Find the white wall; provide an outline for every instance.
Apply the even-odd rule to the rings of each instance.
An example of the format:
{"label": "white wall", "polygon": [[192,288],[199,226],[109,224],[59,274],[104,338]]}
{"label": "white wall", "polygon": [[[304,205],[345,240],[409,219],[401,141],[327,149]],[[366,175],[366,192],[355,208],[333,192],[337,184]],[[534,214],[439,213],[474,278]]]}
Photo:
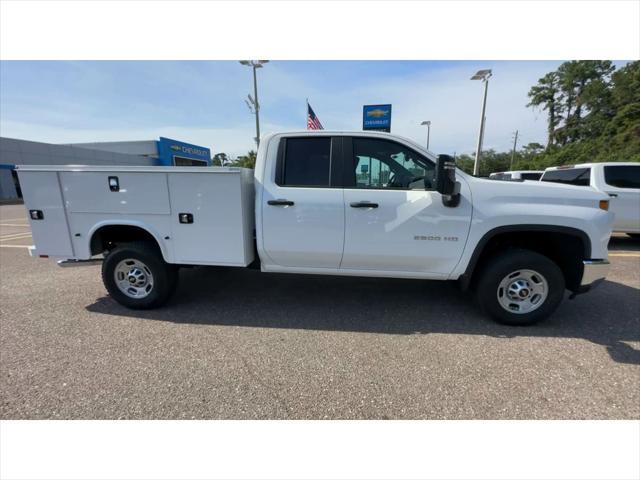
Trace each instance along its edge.
{"label": "white wall", "polygon": [[157,142],[154,140],[145,140],[141,141],[106,142],[77,143],[67,145],[75,147],[95,150],[99,150],[134,155],[142,155],[157,158],[158,154]]}

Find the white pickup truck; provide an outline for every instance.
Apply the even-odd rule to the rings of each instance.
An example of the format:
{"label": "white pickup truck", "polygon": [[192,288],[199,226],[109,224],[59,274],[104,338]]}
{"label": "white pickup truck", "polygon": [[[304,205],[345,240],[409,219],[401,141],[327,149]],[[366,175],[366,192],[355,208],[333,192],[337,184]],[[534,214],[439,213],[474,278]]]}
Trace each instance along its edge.
{"label": "white pickup truck", "polygon": [[608,195],[611,203],[610,209],[614,216],[613,231],[626,233],[633,238],[640,238],[640,162],[604,162],[602,163],[590,163],[552,167],[546,169],[540,180],[544,182],[560,183],[580,186],[593,189]]}
{"label": "white pickup truck", "polygon": [[604,279],[608,269],[607,246],[614,216],[608,211],[609,196],[589,189],[541,182],[499,182],[476,178],[457,170],[451,156],[435,156],[407,139],[383,133],[311,131],[273,134],[261,140],[255,170],[227,167],[149,167],[19,166],[18,171],[35,243],[31,255],[63,258],[62,265],[102,260],[102,278],[113,299],[130,308],[154,308],[168,300],[175,288],[180,265],[210,265],[259,268],[264,272],[410,278],[420,280],[457,280],[463,289],[475,292],[482,308],[499,322],[518,325],[535,323],[551,314],[563,299],[565,290],[580,294]]}

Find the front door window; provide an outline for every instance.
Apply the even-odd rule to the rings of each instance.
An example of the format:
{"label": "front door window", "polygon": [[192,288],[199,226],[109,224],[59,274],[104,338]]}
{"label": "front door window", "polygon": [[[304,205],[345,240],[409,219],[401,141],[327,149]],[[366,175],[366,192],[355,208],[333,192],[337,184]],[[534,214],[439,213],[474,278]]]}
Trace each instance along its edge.
{"label": "front door window", "polygon": [[353,161],[352,165],[354,178],[354,187],[359,188],[410,190],[422,190],[434,188],[435,165],[421,155],[395,142],[382,139],[362,138],[353,138]]}

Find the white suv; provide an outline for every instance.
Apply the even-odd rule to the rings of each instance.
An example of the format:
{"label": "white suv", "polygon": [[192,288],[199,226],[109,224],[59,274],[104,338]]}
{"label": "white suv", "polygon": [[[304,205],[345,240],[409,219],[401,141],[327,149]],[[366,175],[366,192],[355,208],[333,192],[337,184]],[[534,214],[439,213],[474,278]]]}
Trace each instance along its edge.
{"label": "white suv", "polygon": [[610,196],[610,209],[615,215],[613,230],[626,233],[635,238],[640,238],[640,163],[628,162],[610,162],[606,163],[588,163],[547,168],[539,181],[550,182],[592,187],[597,190],[606,193]]}

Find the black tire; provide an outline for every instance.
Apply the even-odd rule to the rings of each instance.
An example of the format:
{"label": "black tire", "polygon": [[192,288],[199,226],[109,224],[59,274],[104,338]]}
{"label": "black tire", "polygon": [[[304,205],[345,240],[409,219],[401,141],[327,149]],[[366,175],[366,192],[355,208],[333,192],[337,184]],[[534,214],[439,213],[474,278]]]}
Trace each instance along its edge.
{"label": "black tire", "polygon": [[[102,264],[102,277],[104,285],[111,296],[120,304],[131,309],[150,309],[159,307],[167,302],[175,290],[178,278],[178,268],[165,262],[162,257],[161,253],[156,245],[148,242],[132,242],[118,246],[107,255]],[[151,287],[143,298],[133,298],[124,293],[117,285],[115,275],[117,266],[128,258],[141,262],[151,273],[153,280]]]}
{"label": "black tire", "polygon": [[[552,260],[538,253],[523,249],[512,249],[489,259],[482,271],[478,280],[476,292],[477,299],[483,310],[500,323],[519,326],[530,325],[544,320],[554,312],[563,299],[565,290],[565,281],[562,271]],[[547,296],[535,309],[526,313],[516,313],[506,310],[500,303],[498,297],[500,284],[507,276],[518,270],[531,270],[540,274],[547,283]],[[505,294],[503,288],[501,294]]]}
{"label": "black tire", "polygon": [[640,233],[627,233],[628,236],[635,240],[640,240]]}

